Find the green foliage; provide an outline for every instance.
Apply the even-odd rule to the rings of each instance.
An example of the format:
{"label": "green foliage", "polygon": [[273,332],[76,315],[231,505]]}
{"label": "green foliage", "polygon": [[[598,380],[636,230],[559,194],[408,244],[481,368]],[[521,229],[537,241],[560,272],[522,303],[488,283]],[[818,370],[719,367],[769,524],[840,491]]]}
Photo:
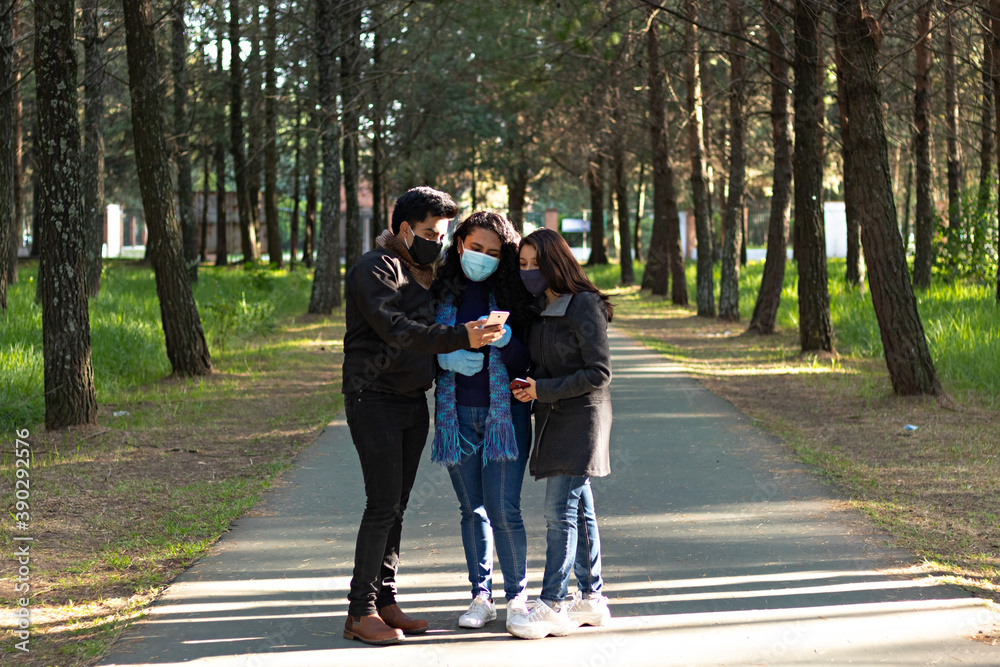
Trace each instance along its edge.
{"label": "green foliage", "polygon": [[934,269],[935,278],[951,281],[969,281],[983,285],[995,284],[997,272],[997,228],[995,223],[997,210],[995,189],[991,188],[989,192],[989,200],[981,212],[979,208],[978,189],[967,189],[962,193],[961,228],[955,231],[942,227],[940,217],[936,228],[943,231],[936,240],[935,245],[939,250]]}
{"label": "green foliage", "polygon": [[[171,370],[166,354],[153,271],[148,266],[125,261],[105,260],[100,294],[89,303],[92,356],[98,403],[115,403],[132,390],[168,375]],[[225,361],[227,351],[234,343],[271,332],[278,321],[305,311],[309,294],[309,274],[303,271],[273,270],[262,264],[229,268],[201,267],[194,292],[214,364]],[[0,429],[26,428],[44,420],[44,391],[41,306],[35,303],[37,263],[21,265],[19,282],[8,287],[8,310],[0,337],[0,413]]]}

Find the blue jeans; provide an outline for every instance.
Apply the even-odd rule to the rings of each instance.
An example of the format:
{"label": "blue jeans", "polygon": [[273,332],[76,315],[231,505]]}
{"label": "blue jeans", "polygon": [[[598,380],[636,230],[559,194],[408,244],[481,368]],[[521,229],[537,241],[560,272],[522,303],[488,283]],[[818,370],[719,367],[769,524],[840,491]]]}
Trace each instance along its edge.
{"label": "blue jeans", "polygon": [[600,593],[602,588],[600,541],[593,496],[589,477],[554,476],[547,479],[545,503],[545,516],[547,524],[547,539],[545,568],[542,582],[541,599],[549,603],[561,602],[567,595],[571,569],[575,574],[579,589],[583,594]]}
{"label": "blue jeans", "polygon": [[[473,451],[463,440],[465,452],[458,464],[447,467],[460,504],[462,538],[473,596],[492,597],[493,554],[495,545],[503,578],[505,596],[509,600],[525,595],[527,584],[527,553],[526,534],[520,510],[520,494],[530,447],[531,426],[530,405],[511,400],[511,414],[519,455],[515,461],[483,461],[482,446]],[[489,408],[458,405],[457,409],[459,432],[468,443],[483,443]]]}

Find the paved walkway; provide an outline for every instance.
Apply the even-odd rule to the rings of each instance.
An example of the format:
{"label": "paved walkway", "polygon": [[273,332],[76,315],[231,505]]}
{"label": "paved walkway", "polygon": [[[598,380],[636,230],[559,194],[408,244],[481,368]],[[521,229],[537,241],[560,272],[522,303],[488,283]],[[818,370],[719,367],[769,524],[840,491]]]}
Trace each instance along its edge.
{"label": "paved walkway", "polygon": [[[933,580],[888,574],[888,569],[912,564],[913,556],[887,547],[886,539],[803,466],[793,463],[782,446],[752,426],[749,419],[659,356],[613,331],[614,383],[613,475],[594,483],[602,536],[606,586],[614,619],[604,628],[583,628],[568,637],[531,641],[517,640],[505,633],[502,617],[482,631],[459,630],[456,620],[470,596],[459,533],[458,505],[444,469],[426,460],[417,478],[404,529],[400,606],[430,620],[431,632],[387,648],[366,647],[341,638],[355,537],[364,502],[359,466],[343,417],[329,426],[255,510],[239,520],[211,551],[177,579],[146,617],[127,632],[102,665],[318,666],[565,665],[584,667],[661,665],[948,664],[992,666],[1000,664],[1000,649],[967,639],[978,631],[997,631],[998,619],[978,600]],[[529,537],[529,581],[536,596],[544,562],[543,483],[527,479],[522,501]]]}

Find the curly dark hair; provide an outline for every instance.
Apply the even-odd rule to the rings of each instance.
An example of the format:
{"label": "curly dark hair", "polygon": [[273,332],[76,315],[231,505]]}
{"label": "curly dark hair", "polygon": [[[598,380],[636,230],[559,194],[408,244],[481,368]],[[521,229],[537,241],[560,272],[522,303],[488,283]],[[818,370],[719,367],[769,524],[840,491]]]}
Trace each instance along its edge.
{"label": "curly dark hair", "polygon": [[479,211],[469,215],[455,229],[443,260],[438,263],[431,291],[434,298],[442,301],[449,295],[453,296],[455,305],[461,305],[461,296],[467,284],[458,251],[459,242],[464,240],[473,229],[480,228],[496,233],[501,240],[500,263],[496,271],[484,281],[488,289],[494,294],[499,308],[510,312],[510,325],[515,330],[521,330],[526,327],[531,317],[530,308],[534,299],[524,286],[520,278],[519,259],[519,244],[522,238],[508,219],[499,213]]}

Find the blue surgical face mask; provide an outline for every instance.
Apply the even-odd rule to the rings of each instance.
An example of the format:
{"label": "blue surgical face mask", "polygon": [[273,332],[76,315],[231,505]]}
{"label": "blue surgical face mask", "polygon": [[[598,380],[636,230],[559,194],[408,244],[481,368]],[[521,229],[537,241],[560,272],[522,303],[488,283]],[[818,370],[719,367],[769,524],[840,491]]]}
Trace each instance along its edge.
{"label": "blue surgical face mask", "polygon": [[540,269],[520,269],[520,276],[525,287],[532,295],[537,297],[544,293],[548,286],[547,282]]}
{"label": "blue surgical face mask", "polygon": [[486,279],[496,271],[499,265],[499,259],[484,253],[470,250],[463,247],[463,252],[460,259],[462,268],[468,279],[475,282],[480,282]]}

